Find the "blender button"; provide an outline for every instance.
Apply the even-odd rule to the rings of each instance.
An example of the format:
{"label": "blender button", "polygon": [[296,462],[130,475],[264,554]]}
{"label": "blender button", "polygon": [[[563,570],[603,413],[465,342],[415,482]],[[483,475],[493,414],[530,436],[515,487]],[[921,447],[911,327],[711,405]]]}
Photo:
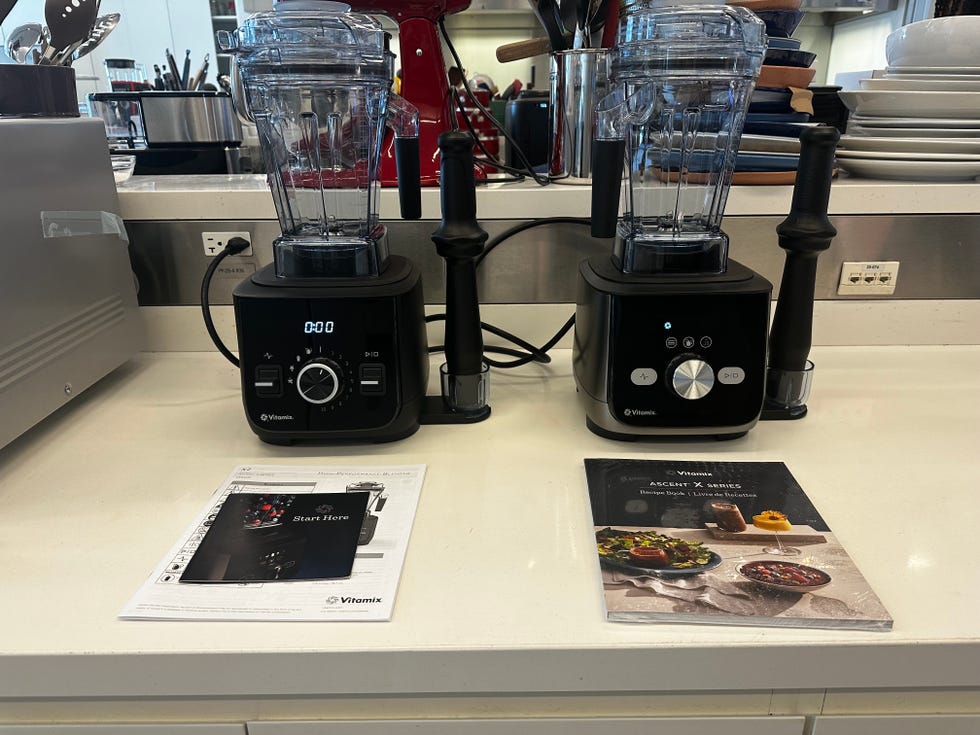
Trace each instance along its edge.
{"label": "blender button", "polygon": [[657,372],[651,368],[637,368],[631,372],[630,379],[634,385],[641,386],[653,385],[656,381],[658,377]]}
{"label": "blender button", "polygon": [[386,391],[385,372],[385,368],[384,364],[376,363],[365,363],[360,365],[359,370],[359,387],[361,395],[383,395]]}
{"label": "blender button", "polygon": [[719,383],[730,385],[736,385],[742,383],[745,378],[745,371],[739,367],[724,367],[719,370],[717,374]]}
{"label": "blender button", "polygon": [[710,347],[713,342],[712,338],[708,336],[705,336],[701,338],[699,343],[701,347],[706,349]]}
{"label": "blender button", "polygon": [[672,336],[665,339],[665,345],[668,349],[672,349],[677,347],[678,343],[678,339]]}
{"label": "blender button", "polygon": [[682,343],[684,347],[689,349],[693,347],[695,343],[694,337],[684,337]]}
{"label": "blender button", "polygon": [[261,365],[256,367],[254,384],[255,392],[258,397],[276,398],[281,397],[283,392],[282,381],[282,370],[281,366],[275,365]]}

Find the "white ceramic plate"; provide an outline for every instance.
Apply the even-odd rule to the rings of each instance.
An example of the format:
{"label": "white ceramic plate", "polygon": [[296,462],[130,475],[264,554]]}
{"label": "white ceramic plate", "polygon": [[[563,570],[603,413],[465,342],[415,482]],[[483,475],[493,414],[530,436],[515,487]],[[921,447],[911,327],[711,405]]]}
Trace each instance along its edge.
{"label": "white ceramic plate", "polygon": [[980,129],[980,115],[976,118],[936,118],[871,116],[855,114],[849,116],[849,121],[864,127],[900,127],[919,128]]}
{"label": "white ceramic plate", "polygon": [[849,120],[847,127],[847,134],[857,136],[916,138],[942,138],[965,139],[980,139],[980,128],[947,129],[939,128],[914,128],[892,127],[865,127],[859,124],[854,124]]}
{"label": "white ceramic plate", "polygon": [[928,153],[962,155],[980,154],[980,137],[960,139],[950,138],[881,137],[848,134],[841,137],[839,151],[872,151],[898,153]]}
{"label": "white ceramic plate", "polygon": [[909,74],[950,75],[954,76],[971,75],[980,76],[980,66],[887,66],[885,72],[890,76],[893,74]]}
{"label": "white ceramic plate", "polygon": [[936,80],[909,76],[905,78],[868,78],[859,80],[860,87],[865,90],[908,91],[963,92],[980,92],[980,78],[956,78]]}
{"label": "white ceramic plate", "polygon": [[980,161],[974,162],[871,160],[855,159],[839,160],[839,167],[857,177],[880,179],[929,181],[965,181],[972,180],[980,176]]}
{"label": "white ceramic plate", "polygon": [[863,116],[884,116],[918,118],[980,118],[980,92],[934,91],[859,90],[839,93],[840,98],[852,113]]}
{"label": "white ceramic plate", "polygon": [[975,162],[980,161],[980,154],[925,153],[921,152],[868,151],[857,151],[838,149],[836,155],[839,160],[884,160],[907,161],[950,161]]}

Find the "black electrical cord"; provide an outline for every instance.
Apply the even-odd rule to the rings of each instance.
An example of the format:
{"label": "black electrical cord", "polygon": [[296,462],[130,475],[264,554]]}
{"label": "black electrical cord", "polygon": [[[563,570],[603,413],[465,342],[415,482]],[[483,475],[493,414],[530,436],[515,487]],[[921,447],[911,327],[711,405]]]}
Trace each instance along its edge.
{"label": "black electrical cord", "polygon": [[509,238],[519,233],[536,227],[554,224],[573,224],[591,226],[591,220],[587,218],[580,218],[565,216],[558,216],[531,220],[511,227],[488,241],[485,246],[483,252],[474,260],[477,268],[490,252]]}
{"label": "black electrical cord", "polygon": [[[492,367],[504,369],[519,367],[534,361],[545,364],[552,360],[546,353],[564,337],[574,324],[575,318],[574,313],[555,335],[540,347],[536,347],[517,336],[495,326],[481,321],[481,328],[522,348],[524,352],[507,348],[486,346],[484,351],[506,354],[519,359],[509,362],[501,362],[484,357],[484,361]],[[524,222],[509,228],[487,242],[482,253],[474,260],[477,268],[486,256],[495,248],[518,233],[540,226],[558,224],[590,225],[591,219],[562,216],[545,218]],[[426,316],[426,322],[442,321],[447,317],[444,313]],[[429,353],[442,352],[444,345],[430,346]]]}
{"label": "black electrical cord", "polygon": [[228,242],[222,251],[215,256],[205,272],[202,282],[200,297],[203,317],[207,331],[219,352],[223,355],[236,367],[240,366],[239,360],[225,345],[218,334],[213,321],[210,311],[209,294],[210,286],[213,276],[221,262],[227,257],[241,252],[248,248],[250,243],[243,238],[233,237]]}
{"label": "black electrical cord", "polygon": [[[463,88],[468,98],[488,119],[492,121],[499,131],[503,135],[518,157],[525,169],[524,173],[540,185],[544,186],[551,183],[551,179],[536,172],[519,145],[499,122],[479,101],[475,96],[464,78]],[[442,35],[457,67],[462,72],[464,67],[445,27],[445,18],[440,18],[438,22]],[[494,165],[502,168],[502,164],[494,164]]]}

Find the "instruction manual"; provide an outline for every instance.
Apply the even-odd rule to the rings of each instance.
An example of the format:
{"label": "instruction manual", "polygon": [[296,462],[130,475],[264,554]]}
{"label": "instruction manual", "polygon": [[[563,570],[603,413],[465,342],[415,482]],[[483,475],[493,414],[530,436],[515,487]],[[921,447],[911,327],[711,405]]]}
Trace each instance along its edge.
{"label": "instruction manual", "polygon": [[[237,467],[216,491],[198,517],[121,612],[121,619],[291,621],[389,621],[425,474],[425,465],[355,467],[246,465]],[[354,549],[352,567],[348,555]]]}

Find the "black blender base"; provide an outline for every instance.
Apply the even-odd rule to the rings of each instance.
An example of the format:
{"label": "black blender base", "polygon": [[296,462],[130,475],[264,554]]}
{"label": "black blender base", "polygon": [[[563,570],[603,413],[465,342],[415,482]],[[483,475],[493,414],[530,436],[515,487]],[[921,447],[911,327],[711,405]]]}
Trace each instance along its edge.
{"label": "black blender base", "polygon": [[744,437],[749,431],[724,434],[718,434],[706,433],[702,435],[658,435],[654,434],[644,435],[614,432],[603,428],[594,423],[591,418],[586,417],[586,425],[589,430],[598,436],[617,441],[637,441],[642,440],[646,441],[653,440],[660,442],[688,442],[702,438],[712,438],[718,441],[725,441]]}
{"label": "black blender base", "polygon": [[418,431],[420,425],[416,424],[403,432],[386,434],[378,436],[367,436],[359,437],[355,435],[345,436],[334,434],[326,436],[318,436],[314,434],[293,437],[269,435],[259,431],[252,427],[259,439],[264,443],[276,446],[313,445],[322,446],[328,444],[383,444],[401,440],[410,437]]}

